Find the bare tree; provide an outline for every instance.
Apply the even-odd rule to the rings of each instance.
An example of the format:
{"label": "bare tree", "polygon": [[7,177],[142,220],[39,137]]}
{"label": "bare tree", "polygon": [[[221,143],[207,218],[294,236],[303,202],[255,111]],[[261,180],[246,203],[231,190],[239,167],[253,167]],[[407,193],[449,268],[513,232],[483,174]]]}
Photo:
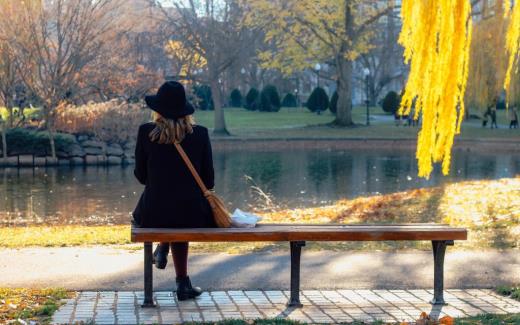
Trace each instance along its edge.
{"label": "bare tree", "polygon": [[[214,134],[228,135],[222,105],[221,83],[223,74],[241,55],[244,50],[247,37],[251,36],[250,31],[243,26],[243,16],[240,7],[236,0],[203,0],[199,1],[189,0],[176,0],[164,1],[150,0],[161,9],[164,17],[172,27],[171,39],[180,41],[188,48],[196,53],[206,61],[206,73],[212,93],[215,106],[214,127]],[[168,3],[172,7],[165,7],[163,3]]]}
{"label": "bare tree", "polygon": [[[402,59],[403,49],[397,42],[400,29],[397,8],[387,14],[381,21],[374,25],[373,48],[368,52],[361,55],[359,61],[360,65],[369,70],[369,75],[364,78],[358,76],[357,80],[363,90],[366,86],[364,82],[368,81],[368,99],[371,105],[375,105],[378,97],[385,88],[395,80],[404,79],[407,69]],[[359,76],[363,76],[363,73],[358,73]],[[395,89],[399,92],[400,89]]]}
{"label": "bare tree", "polygon": [[18,23],[11,26],[9,43],[13,44],[15,50],[17,71],[29,91],[36,95],[42,102],[46,128],[49,134],[52,158],[56,158],[56,151],[54,141],[54,110],[59,103],[69,99],[74,96],[74,91],[82,78],[82,72],[90,64],[108,47],[112,44],[114,27],[119,23],[117,9],[122,0],[102,0],[94,1],[72,0],[55,0],[53,1],[25,1],[18,4],[21,11],[20,19]]}
{"label": "bare tree", "polygon": [[3,14],[4,17],[0,21],[0,103],[6,108],[6,114],[2,118],[2,114],[0,114],[0,123],[2,138],[3,157],[7,159],[7,143],[6,136],[8,129],[13,127],[15,122],[14,113],[15,88],[16,84],[19,80],[15,70],[16,58],[12,44],[9,41],[8,27],[13,24],[16,24],[16,19],[19,13],[13,3],[13,2],[6,1],[4,2],[0,2],[0,10]]}

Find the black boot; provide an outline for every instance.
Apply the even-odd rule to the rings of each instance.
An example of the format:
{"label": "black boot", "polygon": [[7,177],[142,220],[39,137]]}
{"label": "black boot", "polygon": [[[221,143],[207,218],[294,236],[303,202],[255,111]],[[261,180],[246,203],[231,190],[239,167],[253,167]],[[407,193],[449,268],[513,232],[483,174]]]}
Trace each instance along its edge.
{"label": "black boot", "polygon": [[179,301],[182,301],[192,299],[202,294],[202,292],[201,288],[197,287],[192,287],[191,281],[190,280],[188,276],[184,277],[178,277],[176,278],[177,288],[177,297]]}
{"label": "black boot", "polygon": [[153,264],[154,262],[156,268],[161,269],[165,269],[165,268],[167,264],[167,258],[169,251],[169,243],[160,243],[154,252],[153,257]]}

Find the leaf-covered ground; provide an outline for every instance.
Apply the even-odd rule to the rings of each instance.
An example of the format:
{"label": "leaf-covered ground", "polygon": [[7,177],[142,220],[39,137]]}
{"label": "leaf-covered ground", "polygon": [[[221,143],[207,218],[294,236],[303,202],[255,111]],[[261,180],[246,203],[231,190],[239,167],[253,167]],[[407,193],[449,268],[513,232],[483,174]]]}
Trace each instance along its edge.
{"label": "leaf-covered ground", "polygon": [[50,322],[51,317],[61,304],[61,299],[69,298],[72,294],[62,289],[42,289],[38,290],[28,289],[14,289],[0,288],[0,324],[15,323],[22,324],[25,322],[33,321],[40,324],[46,324]]}
{"label": "leaf-covered ground", "polygon": [[344,223],[348,224],[363,223],[411,223],[430,222],[443,223],[468,228],[469,232],[468,242],[462,243],[467,247],[494,248],[520,248],[520,177],[496,180],[472,181],[455,183],[439,187],[413,190],[392,194],[358,198],[351,200],[342,200],[333,205],[315,208],[286,210],[267,213],[264,222],[332,223]]}
{"label": "leaf-covered ground", "polygon": [[[520,249],[520,177],[503,179],[460,182],[439,187],[413,190],[392,194],[358,198],[350,200],[341,200],[332,205],[314,208],[281,210],[261,213],[266,223],[343,223],[347,224],[366,223],[374,223],[378,224],[431,222],[442,223],[469,228],[469,240],[458,242],[455,247],[500,249],[513,248]],[[61,226],[5,227],[0,229],[0,246],[13,248],[34,246],[120,245],[130,244],[130,226]],[[309,243],[309,249],[375,249],[430,248],[429,242],[369,242],[325,243]],[[273,243],[195,243],[192,248],[196,251],[224,251],[232,253],[281,248],[286,249],[286,244],[281,245]]]}

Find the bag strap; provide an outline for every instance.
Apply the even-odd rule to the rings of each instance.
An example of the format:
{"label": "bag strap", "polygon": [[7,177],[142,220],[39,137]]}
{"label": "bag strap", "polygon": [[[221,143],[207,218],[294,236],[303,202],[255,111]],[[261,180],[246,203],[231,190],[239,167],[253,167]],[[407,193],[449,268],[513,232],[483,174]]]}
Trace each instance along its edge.
{"label": "bag strap", "polygon": [[174,143],[175,147],[179,153],[181,157],[192,174],[195,180],[199,186],[205,196],[206,196],[211,193],[210,192],[197,172],[186,153],[179,143]]}

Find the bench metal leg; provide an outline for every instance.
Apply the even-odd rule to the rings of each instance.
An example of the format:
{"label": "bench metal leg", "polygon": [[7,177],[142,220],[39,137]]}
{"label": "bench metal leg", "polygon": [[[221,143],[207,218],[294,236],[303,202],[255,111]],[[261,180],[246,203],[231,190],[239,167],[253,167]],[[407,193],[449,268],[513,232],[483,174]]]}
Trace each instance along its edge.
{"label": "bench metal leg", "polygon": [[434,296],[431,302],[432,305],[447,305],[444,300],[443,294],[444,286],[444,261],[446,248],[449,244],[451,246],[455,244],[452,239],[447,241],[432,241],[432,245],[434,261]]}
{"label": "bench metal leg", "polygon": [[146,308],[155,307],[153,299],[153,268],[152,264],[153,260],[153,256],[152,247],[153,243],[149,242],[145,242],[144,245],[144,299],[143,303],[141,307]]}
{"label": "bench metal leg", "polygon": [[299,295],[300,287],[300,268],[301,252],[301,248],[306,245],[305,241],[290,241],[291,260],[291,264],[290,299],[287,306],[291,307],[295,307],[299,308],[303,306],[300,301]]}

